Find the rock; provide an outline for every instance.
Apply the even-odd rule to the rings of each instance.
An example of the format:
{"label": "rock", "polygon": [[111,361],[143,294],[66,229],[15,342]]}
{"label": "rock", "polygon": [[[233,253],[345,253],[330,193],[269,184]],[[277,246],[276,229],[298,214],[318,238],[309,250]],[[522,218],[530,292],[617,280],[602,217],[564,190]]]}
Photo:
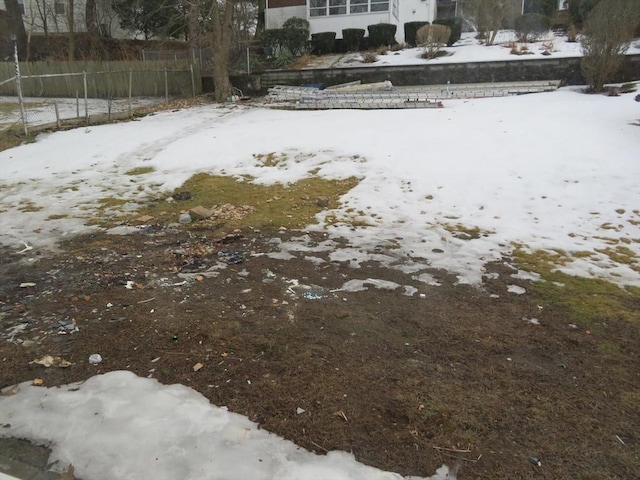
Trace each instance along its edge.
{"label": "rock", "polygon": [[189,210],[189,215],[193,221],[197,221],[206,219],[212,216],[213,212],[212,211],[201,206],[197,206]]}
{"label": "rock", "polygon": [[191,223],[192,219],[189,213],[181,213],[179,217],[179,223],[182,224],[186,224]]}
{"label": "rock", "polygon": [[327,208],[329,205],[329,201],[328,197],[318,197],[317,201],[316,202],[317,206],[321,208]]}
{"label": "rock", "polygon": [[151,219],[152,221],[153,217],[149,215],[144,215],[136,219],[137,222],[144,223],[148,223]]}
{"label": "rock", "polygon": [[183,191],[185,192],[179,192],[172,196],[173,199],[177,201],[183,201],[190,200],[192,197],[191,193],[187,191]]}

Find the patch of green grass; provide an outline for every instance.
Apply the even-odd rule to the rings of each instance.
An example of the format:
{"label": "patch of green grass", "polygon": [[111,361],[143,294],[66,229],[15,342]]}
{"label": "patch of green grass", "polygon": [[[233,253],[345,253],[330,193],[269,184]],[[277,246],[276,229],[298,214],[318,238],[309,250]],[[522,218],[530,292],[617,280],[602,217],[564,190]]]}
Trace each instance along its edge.
{"label": "patch of green grass", "polygon": [[[475,226],[471,227],[458,223],[454,224],[444,224],[443,228],[449,232],[457,238],[464,240],[470,240],[477,239],[483,236],[487,236],[492,232],[482,231],[479,227]],[[454,219],[457,217],[444,217]]]}
{"label": "patch of green grass", "polygon": [[70,215],[66,214],[51,214],[53,215],[49,215],[45,220],[56,220],[66,218]]}
{"label": "patch of green grass", "polygon": [[254,207],[255,211],[241,219],[227,221],[226,226],[232,228],[252,227],[257,229],[272,227],[301,228],[314,222],[315,216],[322,209],[315,203],[318,197],[328,197],[330,207],[339,206],[339,198],[358,184],[359,180],[355,178],[349,178],[342,180],[330,180],[318,177],[307,178],[291,184],[260,185],[253,183],[250,177],[240,179],[224,176],[214,176],[206,174],[196,174],[184,183],[176,192],[189,191],[192,198],[186,201],[176,201],[171,203],[161,202],[141,208],[136,214],[158,217],[169,215],[174,217],[180,212],[200,205],[206,208],[210,208],[216,205],[228,204]]}
{"label": "patch of green grass", "polygon": [[605,280],[573,276],[554,270],[559,266],[569,263],[571,258],[561,251],[544,251],[526,252],[518,246],[512,254],[518,269],[538,273],[544,281],[531,283],[531,290],[541,298],[541,303],[545,303],[563,308],[567,311],[569,321],[591,329],[597,328],[601,324],[611,319],[620,319],[632,322],[640,322],[640,312],[633,306],[633,300],[640,296],[640,288],[628,286],[623,288]]}
{"label": "patch of green grass", "polygon": [[33,202],[29,201],[25,201],[20,203],[19,211],[27,213],[32,212],[37,212],[43,210],[44,207],[37,205]]}
{"label": "patch of green grass", "polygon": [[0,151],[2,151],[10,149],[26,143],[30,143],[35,141],[35,135],[31,135],[25,136],[22,127],[19,125],[15,125],[8,128],[0,129]]}
{"label": "patch of green grass", "polygon": [[125,175],[133,176],[142,175],[154,172],[156,168],[149,166],[145,167],[137,167],[125,172]]}

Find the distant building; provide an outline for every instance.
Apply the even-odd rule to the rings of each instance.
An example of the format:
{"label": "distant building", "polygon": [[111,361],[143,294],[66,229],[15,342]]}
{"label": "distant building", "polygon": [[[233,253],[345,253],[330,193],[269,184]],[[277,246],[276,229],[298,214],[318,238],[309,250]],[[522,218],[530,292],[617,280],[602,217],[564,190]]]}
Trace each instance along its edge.
{"label": "distant building", "polygon": [[415,21],[432,21],[437,18],[446,18],[460,15],[461,0],[267,0],[265,15],[266,29],[280,28],[288,18],[294,17],[303,18],[309,21],[311,33],[315,33],[331,31],[336,33],[337,38],[342,38],[342,29],[357,28],[366,29],[368,25],[380,23],[388,23],[397,25],[396,41],[404,43],[404,23]]}
{"label": "distant building", "polygon": [[[69,9],[69,0],[18,0],[27,34],[64,34],[69,32],[69,22],[71,17]],[[131,38],[133,34],[121,28],[117,16],[111,7],[111,0],[94,0],[95,9],[87,9],[87,0],[74,0],[73,23],[75,32],[87,32],[92,27],[102,35],[117,38]],[[0,0],[0,11],[6,9],[4,0]]]}

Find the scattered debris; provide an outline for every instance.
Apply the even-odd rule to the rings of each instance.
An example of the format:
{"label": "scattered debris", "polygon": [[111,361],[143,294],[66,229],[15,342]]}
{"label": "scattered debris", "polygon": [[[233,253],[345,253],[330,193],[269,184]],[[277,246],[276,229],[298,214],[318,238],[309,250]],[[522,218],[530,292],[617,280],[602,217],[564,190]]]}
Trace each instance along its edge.
{"label": "scattered debris", "polygon": [[40,386],[44,385],[44,380],[41,378],[35,378],[32,383],[33,383],[34,386]]}
{"label": "scattered debris", "polygon": [[338,410],[340,411],[335,412],[335,415],[341,418],[346,422],[349,422],[348,418],[342,410]]}
{"label": "scattered debris", "polygon": [[218,256],[221,260],[230,265],[235,264],[241,264],[244,260],[244,253],[239,250],[233,250],[223,249],[218,252]]}
{"label": "scattered debris", "polygon": [[298,415],[302,414],[306,412],[306,410],[300,407],[297,407],[296,412]]}
{"label": "scattered debris", "polygon": [[147,223],[154,218],[155,217],[153,217],[149,215],[144,215],[136,219],[137,222],[143,223]]}
{"label": "scattered debris", "polygon": [[60,357],[54,357],[50,355],[45,355],[40,358],[33,360],[30,364],[36,364],[41,365],[47,368],[54,366],[62,368],[66,368],[72,365],[72,363]]}
{"label": "scattered debris", "polygon": [[517,285],[508,285],[507,290],[509,293],[513,293],[519,295],[526,293],[526,289]]}
{"label": "scattered debris", "polygon": [[88,360],[91,365],[97,365],[102,362],[102,358],[100,354],[91,354]]}
{"label": "scattered debris", "polygon": [[194,365],[193,365],[192,369],[195,373],[196,372],[202,369],[204,366],[203,364],[198,362]]}
{"label": "scattered debris", "polygon": [[615,437],[622,445],[626,446],[626,443],[617,435],[615,435]]}
{"label": "scattered debris", "polygon": [[20,254],[25,253],[33,249],[33,247],[27,244],[27,243],[23,241],[19,243],[21,243],[26,247],[16,253]]}
{"label": "scattered debris", "polygon": [[197,206],[189,210],[189,215],[193,221],[197,221],[206,219],[212,216],[214,212],[201,206]]}
{"label": "scattered debris", "polygon": [[529,458],[530,463],[535,466],[540,467],[542,466],[542,464],[539,458],[534,456],[533,456]]}
{"label": "scattered debris", "polygon": [[172,196],[173,200],[180,201],[184,201],[189,200],[193,197],[192,196],[191,192],[187,191],[182,191],[184,192],[179,192],[175,194]]}
{"label": "scattered debris", "polygon": [[36,283],[30,282],[24,282],[20,284],[20,288],[36,287]]}

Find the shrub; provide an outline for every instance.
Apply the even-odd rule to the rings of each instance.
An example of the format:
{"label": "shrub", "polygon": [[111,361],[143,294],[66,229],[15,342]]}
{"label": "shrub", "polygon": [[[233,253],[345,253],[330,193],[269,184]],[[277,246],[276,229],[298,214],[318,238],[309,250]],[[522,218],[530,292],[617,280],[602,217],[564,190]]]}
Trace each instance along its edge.
{"label": "shrub", "polygon": [[545,33],[549,31],[550,27],[550,23],[549,18],[541,14],[535,13],[527,13],[516,18],[515,23],[515,31],[520,41],[525,42],[531,42],[537,40]]}
{"label": "shrub", "polygon": [[268,29],[263,32],[261,39],[262,45],[265,50],[265,54],[268,56],[277,56],[278,52],[283,48],[283,41],[284,35],[281,29]]}
{"label": "shrub", "polygon": [[461,37],[463,21],[459,16],[454,18],[434,20],[433,24],[444,25],[450,28],[450,36],[447,42],[447,46],[451,46],[458,41]]}
{"label": "shrub", "polygon": [[369,47],[374,48],[385,45],[388,46],[395,44],[395,36],[397,28],[396,25],[383,23],[368,26],[369,36]]}
{"label": "shrub", "polygon": [[358,51],[359,49],[365,34],[365,29],[350,28],[348,29],[342,29],[342,36],[346,47],[348,51]]}
{"label": "shrub", "polygon": [[583,56],[581,60],[581,69],[587,81],[589,92],[599,92],[603,90],[604,84],[612,78],[620,68],[623,56],[628,49],[638,24],[638,18],[640,18],[640,3],[623,0],[602,0],[591,11],[585,24],[585,34],[581,38]]}
{"label": "shrub", "polygon": [[305,19],[297,17],[290,17],[283,23],[283,28],[288,29],[292,29],[309,30],[310,26],[309,22]]}
{"label": "shrub", "polygon": [[408,22],[404,24],[404,28],[405,42],[413,47],[417,46],[416,36],[418,29],[424,26],[429,25],[429,22],[423,21],[415,21],[413,22]]}
{"label": "shrub", "polygon": [[377,61],[378,59],[378,53],[374,51],[366,51],[361,53],[362,61],[365,63],[373,63]]}
{"label": "shrub", "polygon": [[307,51],[310,28],[308,20],[295,17],[291,17],[285,21],[281,30],[283,33],[282,46],[288,50],[293,56],[299,56]]}
{"label": "shrub", "polygon": [[311,35],[312,39],[313,51],[318,54],[325,54],[330,53],[334,51],[336,32],[319,32]]}
{"label": "shrub", "polygon": [[571,15],[568,10],[559,10],[553,14],[550,18],[550,28],[553,30],[565,32],[568,30],[573,23],[573,19]]}
{"label": "shrub", "polygon": [[426,52],[422,55],[426,58],[436,58],[442,46],[446,44],[450,36],[450,28],[443,25],[427,25],[420,28],[417,32],[417,42],[419,46],[423,48]]}

